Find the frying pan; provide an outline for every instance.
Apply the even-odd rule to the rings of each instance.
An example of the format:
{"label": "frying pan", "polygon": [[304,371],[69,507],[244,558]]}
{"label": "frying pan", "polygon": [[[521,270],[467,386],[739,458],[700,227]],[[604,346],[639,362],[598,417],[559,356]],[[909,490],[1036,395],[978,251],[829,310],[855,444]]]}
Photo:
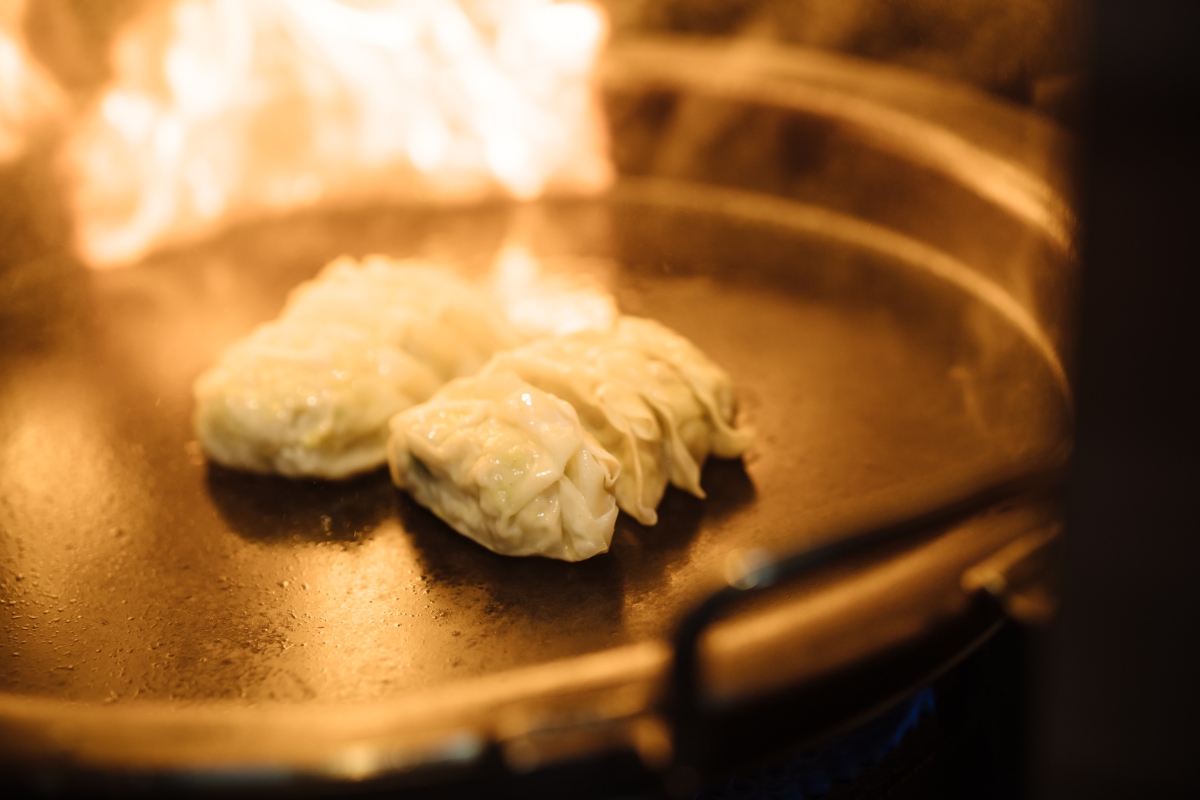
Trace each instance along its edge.
{"label": "frying pan", "polygon": [[[122,790],[340,791],[349,786],[444,793],[456,787],[534,795],[564,773],[595,793],[666,782],[678,792],[765,749],[810,741],[877,711],[957,661],[996,629],[1004,610],[972,588],[987,585],[1012,609],[1016,599],[995,581],[963,582],[983,569],[1002,576],[1053,537],[1059,507],[1039,476],[1062,465],[1070,445],[1070,305],[1076,277],[1066,171],[1070,145],[1055,127],[970,90],[899,70],[802,50],[666,39],[629,41],[609,54],[603,78],[619,181],[606,196],[444,209],[366,206],[304,212],[244,225],[121,271],[89,272],[70,257],[45,152],[7,170],[2,223],[11,243],[0,277],[0,751],[10,783],[57,793],[106,783]],[[610,286],[624,312],[655,317],[690,338],[732,373],[757,442],[744,459],[706,465],[703,501],[669,489],[652,529],[620,516],[610,553],[579,564],[498,557],[456,534],[391,486],[384,470],[337,484],[245,475],[205,463],[192,439],[190,383],[227,345],[279,311],[288,290],[340,253],[437,257],[482,275],[500,247],[516,238],[555,270],[586,273]],[[687,615],[724,587],[762,588],[771,559],[813,549],[836,557],[789,563],[803,578],[719,607],[722,614]]]}

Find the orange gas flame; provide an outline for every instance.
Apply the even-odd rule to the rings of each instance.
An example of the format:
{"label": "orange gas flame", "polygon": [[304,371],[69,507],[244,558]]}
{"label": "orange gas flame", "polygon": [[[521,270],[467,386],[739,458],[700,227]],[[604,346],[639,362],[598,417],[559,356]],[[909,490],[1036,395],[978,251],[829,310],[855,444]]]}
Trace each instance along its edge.
{"label": "orange gas flame", "polygon": [[197,238],[231,221],[331,201],[463,202],[498,194],[526,200],[547,191],[595,192],[611,182],[605,131],[593,87],[594,66],[607,32],[606,18],[592,3],[543,0],[178,0],[159,6],[126,30],[114,46],[114,80],[66,148],[80,253],[94,267],[130,263],[158,245]]}
{"label": "orange gas flame", "polygon": [[65,108],[64,98],[57,86],[32,58],[26,45],[21,26],[26,5],[24,0],[0,0],[0,164],[21,156],[33,132],[59,115]]}

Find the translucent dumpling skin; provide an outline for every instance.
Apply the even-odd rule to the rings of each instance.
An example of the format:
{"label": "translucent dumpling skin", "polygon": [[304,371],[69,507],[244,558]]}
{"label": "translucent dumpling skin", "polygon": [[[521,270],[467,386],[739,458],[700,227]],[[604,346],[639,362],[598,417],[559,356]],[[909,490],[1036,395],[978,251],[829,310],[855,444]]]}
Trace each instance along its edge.
{"label": "translucent dumpling skin", "polygon": [[460,379],[447,384],[427,402],[408,409],[393,418],[387,456],[393,481],[460,533],[503,555],[536,555],[577,562],[608,550],[618,511],[613,491],[621,467],[584,429],[571,405],[522,381],[514,373],[495,371],[485,376]]}
{"label": "translucent dumpling skin", "polygon": [[496,355],[482,373],[511,372],[539,388],[571,403],[587,430],[618,459],[622,469],[615,489],[620,508],[648,526],[657,523],[657,507],[668,483],[703,498],[699,470],[710,454],[728,458],[740,456],[753,442],[753,431],[734,427],[735,397],[729,376],[686,339],[655,321],[623,316],[611,330],[544,339]]}
{"label": "translucent dumpling skin", "polygon": [[340,478],[378,467],[385,459],[388,420],[399,411],[427,398],[441,385],[435,373],[404,352],[372,340],[354,328],[331,326],[317,330],[274,323],[262,327],[226,351],[217,365],[196,382],[195,432],[209,457],[224,466],[262,473]]}
{"label": "translucent dumpling skin", "polygon": [[315,280],[296,287],[279,319],[262,326],[224,352],[216,365],[196,381],[194,423],[199,441],[210,458],[223,465],[244,470],[337,479],[382,466],[386,458],[387,422],[394,414],[429,397],[446,380],[476,372],[496,351],[511,346],[519,339],[486,294],[444,269],[418,262],[403,262],[372,255],[360,263],[344,257],[329,264]]}

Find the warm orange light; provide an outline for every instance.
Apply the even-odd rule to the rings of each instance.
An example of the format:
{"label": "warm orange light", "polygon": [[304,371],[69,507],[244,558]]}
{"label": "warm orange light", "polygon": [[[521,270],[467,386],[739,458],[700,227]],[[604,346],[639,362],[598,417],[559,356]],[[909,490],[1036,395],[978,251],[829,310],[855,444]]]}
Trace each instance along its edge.
{"label": "warm orange light", "polygon": [[24,0],[0,0],[0,164],[9,161],[19,156],[27,145],[31,134],[40,126],[57,116],[64,108],[63,96],[54,82],[33,60],[26,46],[21,27],[26,4]]}
{"label": "warm orange light", "polygon": [[603,189],[611,179],[604,129],[592,86],[594,65],[608,28],[602,12],[589,2],[540,0],[180,0],[154,9],[121,35],[114,48],[114,80],[67,147],[81,255],[95,267],[129,263],[159,244],[193,238],[231,220],[333,200],[469,201],[496,193],[526,200],[548,191],[589,192]]}
{"label": "warm orange light", "polygon": [[555,272],[548,271],[544,263],[523,245],[511,242],[501,248],[492,265],[490,279],[492,290],[502,303],[506,316],[522,335],[531,338],[546,335],[562,336],[585,330],[605,331],[612,327],[618,315],[616,303],[607,286],[591,271],[574,270]]}

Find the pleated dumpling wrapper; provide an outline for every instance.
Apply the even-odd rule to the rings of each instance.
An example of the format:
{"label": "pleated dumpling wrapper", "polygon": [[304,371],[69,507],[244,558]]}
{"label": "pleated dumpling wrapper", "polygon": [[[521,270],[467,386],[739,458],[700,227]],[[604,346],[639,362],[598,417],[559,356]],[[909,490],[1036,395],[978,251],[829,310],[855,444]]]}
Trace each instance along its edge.
{"label": "pleated dumpling wrapper", "polygon": [[263,325],[224,352],[216,365],[198,379],[194,388],[196,407],[194,421],[198,438],[209,458],[228,467],[258,472],[337,479],[382,466],[386,459],[387,423],[394,414],[429,397],[446,380],[475,372],[495,352],[519,340],[488,295],[447,270],[421,262],[397,261],[374,255],[358,263],[344,256],[328,265],[315,280],[295,288],[278,320]]}
{"label": "pleated dumpling wrapper", "polygon": [[425,403],[407,409],[392,420],[388,459],[393,481],[461,534],[500,554],[520,556],[537,555],[568,561],[580,561],[608,550],[618,511],[613,491],[620,469],[618,462],[585,431],[571,405],[524,382],[512,373],[494,372],[486,376],[460,379],[449,383]]}
{"label": "pleated dumpling wrapper", "polygon": [[699,497],[705,496],[700,484],[700,469],[710,454],[726,458],[738,457],[753,443],[753,430],[733,427],[737,401],[729,375],[683,337],[653,320],[623,316],[609,332],[588,332],[539,340],[515,349],[498,353],[482,372],[513,372],[529,383],[572,404],[585,427],[622,465],[615,491],[620,508],[648,526],[657,523],[657,510],[668,482]]}

